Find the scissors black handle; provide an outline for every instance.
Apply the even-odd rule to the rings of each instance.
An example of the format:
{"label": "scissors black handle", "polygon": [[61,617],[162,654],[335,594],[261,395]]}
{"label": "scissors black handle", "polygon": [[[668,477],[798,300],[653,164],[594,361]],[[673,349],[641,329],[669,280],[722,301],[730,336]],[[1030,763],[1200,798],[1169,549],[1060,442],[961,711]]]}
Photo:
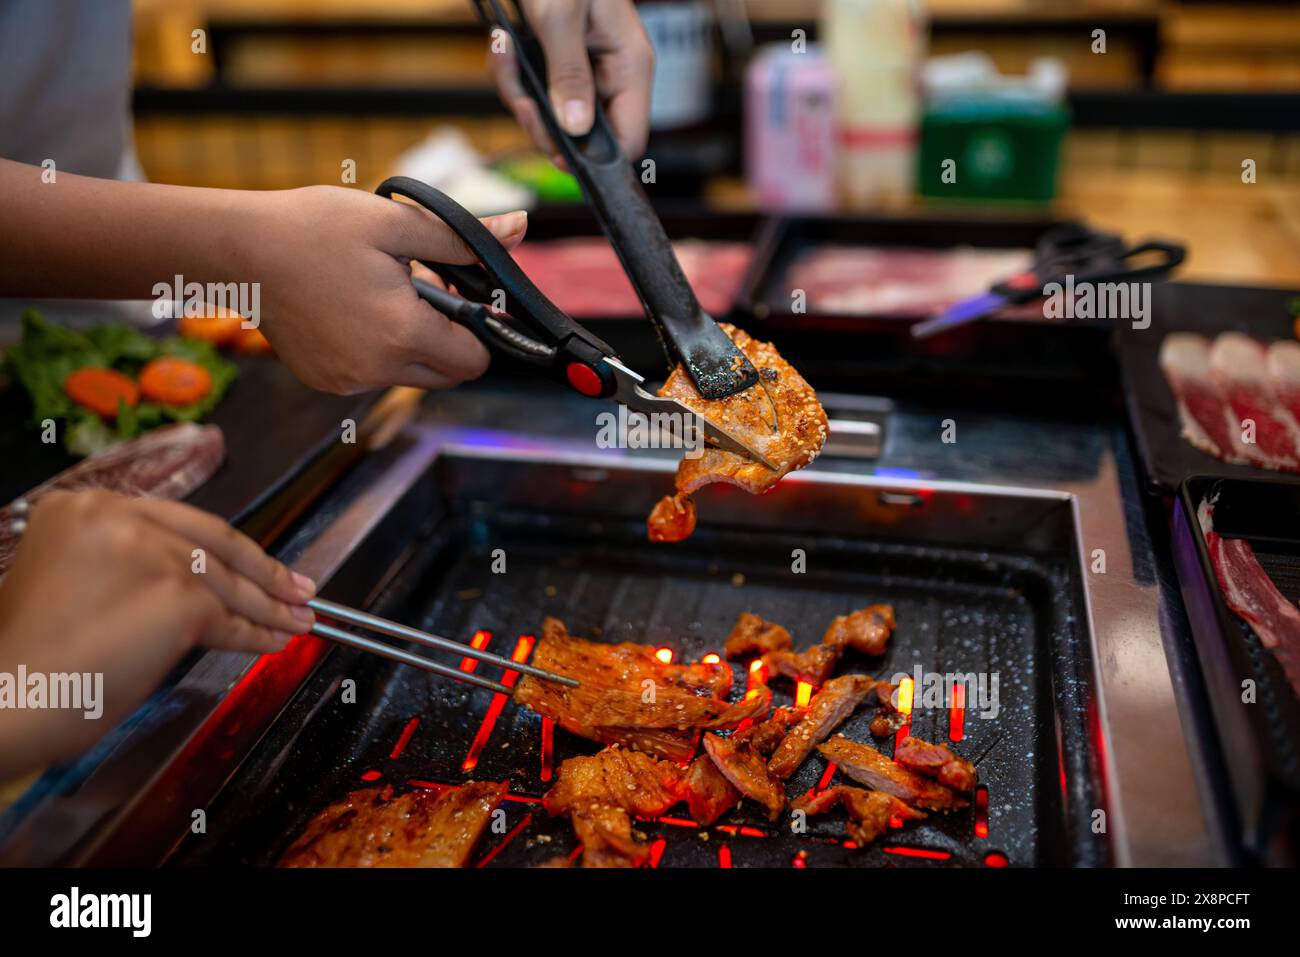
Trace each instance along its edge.
{"label": "scissors black handle", "polygon": [[[1014,303],[1028,302],[1040,297],[1044,286],[1050,283],[1064,284],[1067,276],[1073,276],[1075,284],[1138,280],[1166,276],[1185,259],[1186,246],[1160,240],[1149,240],[1134,246],[1128,246],[1119,235],[1100,232],[1080,224],[1068,224],[1049,231],[1036,244],[1034,262],[1030,271],[1010,277],[995,286],[993,291]],[[1136,264],[1133,259],[1153,253],[1160,255],[1152,261]]]}
{"label": "scissors black handle", "polygon": [[[418,294],[445,315],[471,329],[488,347],[526,363],[587,397],[601,398],[613,395],[618,387],[613,372],[603,359],[617,356],[613,349],[565,314],[535,286],[493,234],[475,216],[444,193],[410,177],[392,177],[382,182],[375,192],[387,198],[400,195],[420,205],[445,222],[479,259],[478,265],[457,265],[420,261],[463,293],[461,298],[417,279],[414,284]],[[501,300],[503,308],[499,313],[486,305]]]}
{"label": "scissors black handle", "polygon": [[545,56],[516,2],[513,19],[498,0],[475,0],[476,9],[489,30],[503,29],[513,43],[522,84],[536,102],[542,122],[582,188],[669,355],[670,362],[681,361],[700,393],[707,398],[721,398],[744,390],[758,382],[757,370],[701,307],[683,273],[666,233],[610,127],[597,99],[591,132],[574,138],[560,126],[547,94]]}

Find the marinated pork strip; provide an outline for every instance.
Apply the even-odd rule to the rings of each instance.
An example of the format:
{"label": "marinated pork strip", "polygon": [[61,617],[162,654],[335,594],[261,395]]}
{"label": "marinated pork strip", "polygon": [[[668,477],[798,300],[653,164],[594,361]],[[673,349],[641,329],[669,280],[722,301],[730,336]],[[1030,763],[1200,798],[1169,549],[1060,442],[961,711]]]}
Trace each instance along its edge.
{"label": "marinated pork strip", "polygon": [[767,809],[770,820],[775,821],[786,804],[783,783],[769,773],[762,757],[749,748],[715,734],[706,734],[703,738],[705,750],[723,776],[744,796],[762,805]]}
{"label": "marinated pork strip", "polygon": [[1169,333],[1162,341],[1159,354],[1159,364],[1176,398],[1183,437],[1197,448],[1224,461],[1236,463],[1251,461],[1262,465],[1264,456],[1253,454],[1240,440],[1240,425],[1212,377],[1210,359],[1210,342],[1206,337],[1192,333]]}
{"label": "marinated pork strip", "polygon": [[439,793],[429,790],[418,790],[395,796],[391,786],[356,791],[317,814],[281,858],[281,867],[465,867],[474,847],[507,791],[507,783],[477,782]]}
{"label": "marinated pork strip", "polygon": [[752,724],[745,728],[737,730],[731,737],[732,741],[738,744],[742,742],[753,751],[766,758],[770,758],[791,730],[802,721],[806,713],[806,709],[783,706],[774,710],[771,716],[764,721]]}
{"label": "marinated pork strip", "polygon": [[740,658],[752,654],[763,655],[770,652],[790,648],[793,643],[790,633],[781,625],[767,621],[757,614],[742,611],[724,645],[724,653],[726,658]]}
{"label": "marinated pork strip", "polygon": [[967,806],[967,802],[950,789],[900,766],[871,746],[852,741],[839,734],[816,747],[821,754],[838,765],[841,772],[854,780],[871,788],[890,794],[908,804],[929,810],[947,811]]}
{"label": "marinated pork strip", "polygon": [[974,789],[977,783],[977,771],[972,763],[955,755],[946,745],[928,742],[913,735],[909,735],[896,745],[894,759],[900,765],[919,774],[931,778],[956,791],[968,792]]}
{"label": "marinated pork strip", "polygon": [[720,482],[736,485],[754,494],[768,490],[785,475],[812,462],[823,447],[828,431],[828,421],[813,389],[770,343],[758,342],[742,330],[726,323],[719,325],[758,370],[759,382],[738,394],[711,401],[700,396],[689,375],[680,364],[674,369],[658,394],[673,398],[739,437],[778,467],[774,470],[748,457],[709,447],[697,458],[684,458],[677,470],[675,503],[671,508],[661,502],[651,515],[660,517],[658,524],[651,524],[650,535],[655,540],[673,541],[674,524],[663,521],[663,516],[674,516],[686,497],[705,485]]}
{"label": "marinated pork strip", "polygon": [[613,868],[638,867],[644,865],[649,858],[650,848],[634,834],[630,816],[622,807],[596,802],[588,802],[572,810],[571,819],[575,834],[582,847],[582,867]]}
{"label": "marinated pork strip", "polygon": [[[606,744],[618,744],[677,761],[688,760],[694,752],[696,735],[700,727],[728,727],[766,710],[771,697],[760,696],[732,705],[722,697],[731,687],[731,668],[723,664],[668,664],[658,660],[654,646],[627,643],[605,644],[570,636],[562,622],[547,617],[532,663],[542,668],[574,677],[582,684],[578,690],[525,675],[516,687],[514,698],[519,703],[551,719],[570,732]],[[654,702],[645,701],[645,681],[654,682]]]}
{"label": "marinated pork strip", "polygon": [[[53,477],[22,496],[28,507],[36,504],[42,496],[54,490],[75,491],[102,489],[127,496],[182,500],[202,486],[218,469],[224,458],[225,451],[223,434],[218,426],[179,423],[155,429],[89,457]],[[24,516],[10,503],[0,510],[0,577],[7,572],[19,540],[13,525]]]}
{"label": "marinated pork strip", "polygon": [[817,644],[801,652],[784,649],[765,654],[762,660],[770,673],[779,674],[795,681],[803,681],[813,685],[821,685],[829,679],[844,652],[845,645]]}
{"label": "marinated pork strip", "polygon": [[885,604],[876,604],[835,618],[823,636],[823,645],[846,645],[866,655],[880,655],[884,653],[887,642],[895,628],[895,618],[892,606]]}
{"label": "marinated pork strip", "polygon": [[870,844],[888,830],[894,820],[901,822],[926,818],[925,813],[882,791],[845,786],[836,786],[821,792],[811,793],[793,801],[791,805],[792,810],[802,810],[809,816],[827,813],[842,803],[849,816],[847,831],[849,836],[860,848]]}
{"label": "marinated pork strip", "polygon": [[810,754],[815,746],[824,740],[872,694],[876,683],[874,679],[865,675],[852,674],[832,679],[825,683],[810,700],[806,714],[784,737],[768,762],[768,770],[771,775],[782,780],[789,778]]}
{"label": "marinated pork strip", "polygon": [[567,813],[580,806],[595,803],[615,805],[641,818],[655,818],[682,799],[684,771],[671,761],[658,760],[646,754],[615,747],[608,747],[594,755],[569,758],[560,765],[557,781],[543,799],[543,806],[551,816]]}
{"label": "marinated pork strip", "polygon": [[1253,422],[1255,427],[1254,446],[1272,468],[1294,470],[1300,467],[1300,427],[1273,395],[1269,382],[1266,349],[1259,341],[1240,333],[1229,332],[1218,335],[1210,351],[1211,376],[1234,413],[1238,427],[1245,430],[1245,423]]}
{"label": "marinated pork strip", "polygon": [[1243,539],[1225,539],[1213,529],[1213,506],[1203,501],[1197,511],[1217,580],[1229,607],[1249,625],[1262,644],[1275,656],[1295,696],[1300,697],[1300,610],[1280,592],[1259,563],[1250,544]]}
{"label": "marinated pork strip", "polygon": [[694,758],[683,779],[683,788],[691,818],[702,826],[711,825],[740,802],[741,794],[720,771],[707,753],[701,753]]}
{"label": "marinated pork strip", "polygon": [[647,522],[649,540],[653,542],[677,542],[689,537],[695,530],[697,519],[695,502],[687,495],[677,494],[672,496],[666,496],[659,500],[653,508]]}

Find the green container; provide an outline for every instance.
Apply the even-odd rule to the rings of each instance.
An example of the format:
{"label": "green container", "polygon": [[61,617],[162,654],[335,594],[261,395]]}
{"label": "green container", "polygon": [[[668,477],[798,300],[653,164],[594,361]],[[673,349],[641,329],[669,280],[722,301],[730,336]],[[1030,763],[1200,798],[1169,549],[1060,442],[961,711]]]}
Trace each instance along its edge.
{"label": "green container", "polygon": [[1065,104],[1032,98],[974,94],[944,97],[928,104],[923,117],[917,175],[918,191],[923,197],[947,200],[1012,201],[1049,202],[1055,195],[1062,142],[1070,121]]}

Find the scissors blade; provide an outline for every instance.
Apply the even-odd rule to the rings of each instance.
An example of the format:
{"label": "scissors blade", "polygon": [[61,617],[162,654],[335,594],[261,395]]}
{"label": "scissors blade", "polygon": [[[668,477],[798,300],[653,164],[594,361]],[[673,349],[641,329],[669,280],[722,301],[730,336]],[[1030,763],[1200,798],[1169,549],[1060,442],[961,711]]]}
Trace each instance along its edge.
{"label": "scissors blade", "polygon": [[668,413],[668,417],[657,420],[666,424],[680,438],[684,438],[678,425],[692,418],[699,421],[705,442],[714,447],[750,458],[775,471],[779,471],[778,466],[748,443],[702,414],[673,398],[655,395],[645,388],[643,377],[612,357],[606,356],[603,360],[614,372],[618,387],[612,398],[632,410],[649,416]]}
{"label": "scissors blade", "polygon": [[918,339],[926,338],[976,321],[1007,305],[1010,300],[999,294],[990,292],[961,301],[938,316],[915,324],[910,327],[911,337]]}

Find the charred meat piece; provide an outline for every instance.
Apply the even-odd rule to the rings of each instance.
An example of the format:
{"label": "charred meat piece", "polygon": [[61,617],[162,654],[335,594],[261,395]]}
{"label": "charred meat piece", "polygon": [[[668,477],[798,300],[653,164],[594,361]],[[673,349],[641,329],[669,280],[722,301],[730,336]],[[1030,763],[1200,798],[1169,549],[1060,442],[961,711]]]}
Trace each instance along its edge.
{"label": "charred meat piece", "polygon": [[898,686],[883,681],[876,684],[875,697],[879,707],[869,727],[872,736],[881,739],[893,736],[909,722],[910,716],[897,710],[897,700]]}
{"label": "charred meat piece", "polygon": [[658,394],[676,399],[735,435],[779,467],[774,470],[745,456],[708,447],[699,458],[684,458],[676,475],[676,491],[687,496],[707,484],[722,482],[736,485],[752,493],[765,492],[791,471],[807,466],[818,455],[827,436],[828,421],[814,391],[770,343],[761,343],[733,326],[721,323],[722,328],[760,373],[759,383],[724,399],[707,400],[700,396],[689,375],[680,364],[673,371]]}
{"label": "charred meat piece", "polygon": [[582,845],[582,866],[600,868],[639,867],[647,862],[650,848],[633,833],[631,820],[626,810],[617,806],[595,802],[588,802],[572,810],[571,819],[577,839]]}
{"label": "charred meat piece", "polygon": [[844,646],[836,645],[818,644],[798,653],[788,649],[775,651],[764,655],[762,660],[769,672],[777,673],[796,681],[803,681],[813,685],[821,685],[830,677],[844,652]]}
{"label": "charred meat piece", "polygon": [[544,797],[543,805],[551,816],[568,812],[579,806],[595,802],[618,806],[641,818],[653,818],[663,813],[683,797],[683,771],[673,762],[657,760],[646,754],[614,747],[607,747],[595,755],[570,758],[560,765],[557,782]]}
{"label": "charred meat piece", "polygon": [[806,712],[802,709],[787,706],[783,706],[776,709],[768,719],[737,730],[732,736],[732,741],[738,744],[742,742],[753,751],[766,758],[770,758],[790,731],[802,721]]}
{"label": "charred meat piece", "polygon": [[741,612],[725,644],[724,653],[727,658],[738,658],[753,654],[762,655],[775,651],[790,648],[793,642],[790,633],[781,625],[766,621],[761,616],[748,612]]}
{"label": "charred meat piece", "polygon": [[768,763],[768,770],[774,776],[783,780],[789,778],[809,755],[817,744],[824,740],[872,694],[876,681],[867,675],[852,674],[832,679],[826,682],[810,700],[805,717],[782,739]]}
{"label": "charred meat piece", "polygon": [[890,794],[913,806],[938,811],[947,811],[967,806],[967,802],[950,789],[902,767],[869,745],[853,742],[839,734],[817,747],[819,752],[838,765],[840,770],[850,778],[871,788]]}
{"label": "charred meat piece", "polygon": [[[526,676],[518,683],[513,697],[519,703],[553,719],[569,732],[607,744],[619,744],[682,762],[693,754],[697,729],[727,727],[767,710],[769,698],[761,696],[731,706],[724,698],[732,682],[731,668],[723,664],[667,664],[657,659],[655,647],[630,643],[610,644],[589,641],[569,635],[563,623],[547,617],[532,664],[579,679],[582,687],[575,689]],[[653,701],[647,700],[646,687],[654,687]]]}
{"label": "charred meat piece", "polygon": [[823,636],[823,643],[829,645],[846,645],[864,654],[871,655],[880,655],[884,653],[887,642],[895,627],[895,620],[892,606],[885,604],[876,604],[834,619]]}
{"label": "charred meat piece", "polygon": [[739,746],[731,740],[714,734],[706,734],[703,739],[706,752],[721,773],[742,795],[762,805],[767,809],[770,820],[775,821],[786,804],[783,783],[770,775],[761,756],[742,744]]}
{"label": "charred meat piece", "polygon": [[691,817],[702,826],[711,825],[740,802],[741,794],[719,770],[707,753],[702,753],[696,756],[683,778],[683,787]]}
{"label": "charred meat piece", "polygon": [[792,810],[802,810],[809,816],[826,813],[842,803],[849,816],[847,834],[862,848],[886,832],[893,821],[901,822],[925,818],[925,813],[909,806],[895,797],[884,792],[846,786],[837,786],[824,791],[803,796],[792,803]]}
{"label": "charred meat piece", "polygon": [[283,867],[464,867],[475,845],[507,791],[507,783],[478,782],[445,791],[418,790],[395,796],[391,786],[356,791],[317,814],[278,862]]}
{"label": "charred meat piece", "polygon": [[897,744],[894,758],[897,763],[910,770],[931,778],[956,791],[968,792],[975,788],[977,781],[976,769],[972,763],[955,755],[946,745],[927,742],[910,734]]}
{"label": "charred meat piece", "polygon": [[647,521],[648,535],[650,542],[675,542],[683,540],[692,534],[696,526],[696,508],[692,499],[683,492],[670,496],[665,496],[655,505]]}

